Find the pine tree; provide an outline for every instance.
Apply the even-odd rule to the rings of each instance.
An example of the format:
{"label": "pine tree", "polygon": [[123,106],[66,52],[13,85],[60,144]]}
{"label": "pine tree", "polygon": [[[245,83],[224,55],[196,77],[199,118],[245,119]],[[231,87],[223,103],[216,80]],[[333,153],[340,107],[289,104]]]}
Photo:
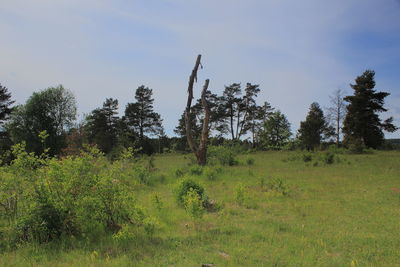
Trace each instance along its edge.
{"label": "pine tree", "polygon": [[125,110],[125,118],[128,124],[139,136],[140,141],[142,144],[146,134],[157,136],[162,129],[162,120],[159,114],[154,111],[153,104],[154,100],[152,97],[153,91],[143,85],[136,89],[135,96],[136,102],[132,103],[128,103]]}
{"label": "pine tree", "polygon": [[11,101],[11,94],[12,93],[8,92],[8,88],[5,87],[0,84],[0,154],[3,155],[5,151],[9,150],[11,148],[12,144],[9,133],[2,127],[5,122],[9,120],[11,112],[14,110],[11,106],[15,101]]}
{"label": "pine tree", "polygon": [[300,128],[298,131],[298,137],[302,145],[308,150],[313,150],[320,145],[324,137],[330,135],[330,130],[324,116],[323,112],[318,103],[315,102],[311,104],[308,115],[307,114],[306,120],[300,123]]}
{"label": "pine tree", "polygon": [[9,117],[12,111],[12,109],[10,106],[16,101],[12,101],[11,98],[11,94],[12,93],[8,92],[8,88],[5,87],[0,84],[0,125],[2,125]]}
{"label": "pine tree", "polygon": [[240,122],[241,115],[244,109],[242,98],[240,97],[241,93],[241,87],[240,83],[234,83],[228,86],[226,85],[221,98],[220,109],[223,114],[224,121],[222,122],[223,128],[228,129],[228,131],[231,135],[232,140],[235,140],[239,138],[238,133]]}
{"label": "pine tree", "polygon": [[113,149],[117,142],[118,138],[118,128],[120,119],[116,115],[118,112],[118,100],[111,98],[107,98],[103,104],[102,108],[98,108],[92,111],[90,115],[86,119],[86,129],[88,137],[88,141],[91,143],[97,144],[103,152],[108,153]]}
{"label": "pine tree", "polygon": [[343,130],[345,143],[349,144],[353,142],[357,143],[362,142],[366,147],[378,148],[383,143],[384,139],[383,129],[389,132],[397,131],[397,127],[392,124],[393,118],[391,117],[382,122],[377,113],[388,111],[383,107],[384,103],[384,99],[391,94],[384,92],[378,92],[374,89],[376,84],[374,79],[375,73],[373,70],[366,70],[362,75],[357,77],[354,84],[350,84],[354,91],[354,95],[345,97],[344,100],[348,102],[347,110],[347,114],[345,118]]}
{"label": "pine tree", "polygon": [[279,149],[283,146],[288,142],[291,135],[290,124],[287,119],[285,115],[278,110],[278,111],[272,113],[264,123],[264,127],[261,134],[262,142],[265,148],[272,149]]}

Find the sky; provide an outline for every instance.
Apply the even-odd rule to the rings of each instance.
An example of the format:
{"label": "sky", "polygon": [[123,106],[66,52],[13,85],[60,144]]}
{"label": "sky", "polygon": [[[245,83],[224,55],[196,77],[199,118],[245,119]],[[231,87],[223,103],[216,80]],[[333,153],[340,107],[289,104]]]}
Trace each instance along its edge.
{"label": "sky", "polygon": [[[260,105],[265,101],[286,114],[294,132],[305,118],[311,103],[316,101],[323,107],[329,107],[329,95],[339,88],[352,95],[351,83],[368,68],[376,71],[376,90],[392,93],[386,99],[386,107],[390,110],[380,116],[384,119],[393,115],[396,125],[400,127],[400,0],[340,0],[332,1],[310,0],[142,0],[0,0],[0,83],[8,88],[17,104],[23,104],[33,92],[61,84],[73,92],[77,100],[80,117],[101,106],[105,99],[110,97],[118,99],[121,115],[128,102],[133,102],[135,89],[142,84],[153,89],[155,110],[161,114],[166,133],[171,136],[186,104],[187,83],[197,55],[202,54],[203,69],[199,72],[199,81],[194,91],[199,95],[204,79],[210,78],[210,91],[220,94],[225,86],[235,82],[260,84],[261,92],[257,100]],[[395,133],[387,134],[387,138],[400,138],[400,130]]]}

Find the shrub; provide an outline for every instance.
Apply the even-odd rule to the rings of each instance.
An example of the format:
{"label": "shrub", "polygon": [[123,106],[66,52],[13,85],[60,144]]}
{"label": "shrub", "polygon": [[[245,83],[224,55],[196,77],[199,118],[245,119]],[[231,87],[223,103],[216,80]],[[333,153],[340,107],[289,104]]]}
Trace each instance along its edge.
{"label": "shrub", "polygon": [[288,195],[289,191],[289,188],[287,184],[283,182],[283,180],[276,178],[277,179],[273,179],[267,183],[267,185],[268,189],[282,194],[283,195]]}
{"label": "shrub", "polygon": [[304,162],[308,162],[312,161],[312,155],[308,153],[307,154],[303,154],[302,157],[302,158]]}
{"label": "shrub", "polygon": [[357,138],[352,138],[352,139],[348,141],[348,148],[350,153],[359,154],[364,152],[365,148],[366,148],[364,143],[361,139]]}
{"label": "shrub", "polygon": [[206,198],[204,187],[194,181],[190,179],[185,179],[181,181],[180,181],[177,186],[175,190],[176,200],[179,205],[185,205],[184,202],[184,198],[190,190],[195,191],[200,197],[204,202]]}
{"label": "shrub", "polygon": [[178,177],[178,178],[183,176],[186,172],[186,171],[180,168],[179,168],[175,170],[175,176]]}
{"label": "shrub", "polygon": [[208,180],[212,181],[216,179],[218,174],[222,171],[222,169],[218,167],[216,168],[211,167],[207,166],[208,167],[204,168],[204,175]]}
{"label": "shrub", "polygon": [[197,165],[194,165],[190,167],[189,172],[192,175],[201,175],[203,171],[203,168],[201,166]]}
{"label": "shrub", "polygon": [[184,206],[186,210],[193,219],[199,219],[203,216],[204,212],[203,201],[201,196],[197,191],[192,188],[189,189],[189,190],[183,198],[184,204]]}
{"label": "shrub", "polygon": [[36,241],[42,243],[57,239],[63,236],[86,237],[95,237],[102,233],[109,232],[117,233],[125,223],[137,226],[143,226],[143,220],[147,218],[142,209],[137,207],[132,187],[124,179],[124,172],[128,169],[122,161],[110,164],[102,153],[97,148],[88,148],[78,157],[67,157],[62,160],[39,158],[18,148],[15,161],[8,167],[10,175],[14,175],[13,184],[8,198],[4,198],[5,182],[4,176],[0,174],[1,201],[11,201],[10,197],[18,199],[18,205],[13,213],[8,215],[9,224],[17,241]]}
{"label": "shrub", "polygon": [[239,164],[238,160],[236,158],[236,154],[233,148],[231,148],[223,146],[210,146],[208,149],[208,158],[209,162],[213,162],[212,161],[220,163],[222,165],[234,166]]}
{"label": "shrub", "polygon": [[323,160],[325,164],[333,164],[335,160],[335,156],[334,153],[327,151],[329,152],[324,153]]}
{"label": "shrub", "polygon": [[152,197],[152,201],[154,204],[157,210],[160,211],[163,209],[164,205],[164,204],[159,194],[158,193],[154,193]]}
{"label": "shrub", "polygon": [[244,188],[243,184],[239,184],[236,188],[235,196],[235,200],[238,205],[242,206],[244,204],[245,200],[245,186]]}
{"label": "shrub", "polygon": [[252,166],[250,165],[254,165],[255,161],[254,158],[247,158],[246,161],[247,165]]}

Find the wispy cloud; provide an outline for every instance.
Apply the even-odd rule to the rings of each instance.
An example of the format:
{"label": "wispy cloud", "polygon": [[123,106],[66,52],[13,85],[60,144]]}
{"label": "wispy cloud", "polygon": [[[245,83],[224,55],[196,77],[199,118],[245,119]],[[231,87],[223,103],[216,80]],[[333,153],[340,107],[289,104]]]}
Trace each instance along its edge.
{"label": "wispy cloud", "polygon": [[[120,100],[122,111],[125,104],[133,99],[133,90],[142,83],[154,88],[157,110],[163,115],[168,134],[172,132],[183,109],[188,76],[198,52],[203,54],[205,68],[200,75],[211,79],[210,89],[220,93],[225,84],[236,82],[252,82],[261,84],[262,92],[259,102],[267,101],[287,114],[295,129],[305,116],[311,102],[317,101],[324,105],[329,101],[327,95],[338,87],[347,88],[354,78],[367,68],[376,69],[378,87],[396,94],[400,92],[397,75],[400,71],[400,5],[394,0],[375,1],[371,0],[342,1],[268,1],[256,0],[244,1],[212,0],[196,1],[171,0],[159,1],[64,0],[52,1],[5,0],[0,7],[0,33],[5,37],[0,44],[0,56],[2,60],[0,67],[1,82],[10,88],[18,102],[24,102],[33,91],[60,83],[72,89],[78,98],[80,112],[88,112],[102,103],[106,97],[114,97]],[[398,98],[391,96],[388,105],[394,115],[399,119]]]}

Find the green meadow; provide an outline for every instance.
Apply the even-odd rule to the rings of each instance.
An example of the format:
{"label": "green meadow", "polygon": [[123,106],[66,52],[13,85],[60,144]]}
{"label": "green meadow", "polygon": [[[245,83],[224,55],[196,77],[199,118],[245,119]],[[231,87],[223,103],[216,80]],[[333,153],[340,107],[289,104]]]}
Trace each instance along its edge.
{"label": "green meadow", "polygon": [[[90,239],[69,237],[44,243],[29,242],[17,244],[11,248],[4,248],[0,255],[0,265],[5,266],[200,266],[207,263],[216,266],[400,266],[400,151],[376,151],[365,154],[335,154],[332,161],[327,161],[324,152],[311,153],[307,159],[302,152],[260,152],[238,155],[239,164],[232,166],[209,166],[201,168],[191,164],[191,155],[175,154],[160,155],[143,163],[151,165],[151,179],[146,183],[136,185],[134,191],[136,202],[154,220],[153,229],[147,233],[139,228],[119,238],[111,234],[100,235]],[[203,186],[209,202],[213,204],[213,208],[195,217],[176,201],[176,188],[180,180],[188,178]]]}

